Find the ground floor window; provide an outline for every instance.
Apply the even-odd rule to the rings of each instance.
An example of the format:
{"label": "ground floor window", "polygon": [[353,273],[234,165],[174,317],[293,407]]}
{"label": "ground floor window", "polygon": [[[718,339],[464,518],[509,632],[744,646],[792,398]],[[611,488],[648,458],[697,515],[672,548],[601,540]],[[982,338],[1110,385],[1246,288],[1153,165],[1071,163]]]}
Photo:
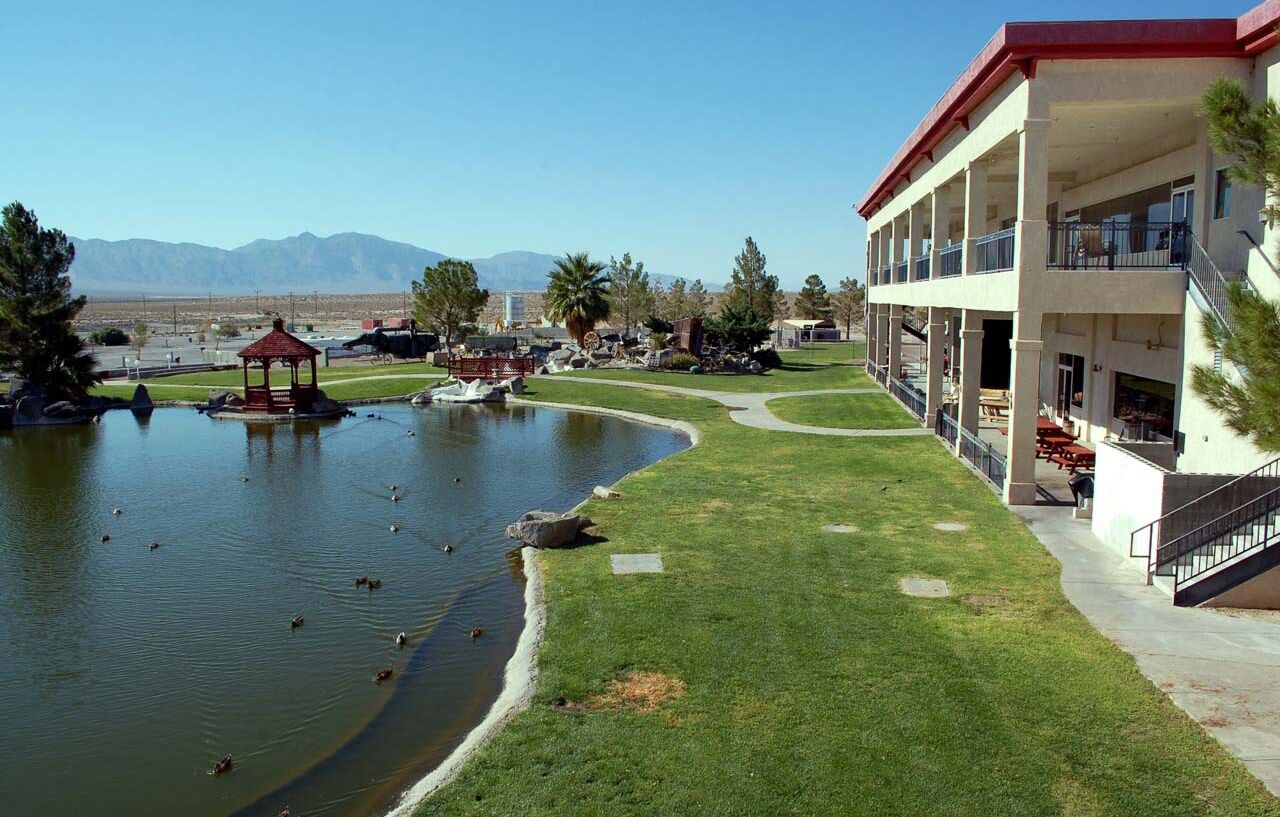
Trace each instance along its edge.
{"label": "ground floor window", "polygon": [[1076,416],[1080,413],[1074,409],[1083,409],[1085,381],[1084,358],[1078,355],[1059,353],[1057,372],[1057,407],[1059,416],[1064,419]]}
{"label": "ground floor window", "polygon": [[1127,439],[1146,441],[1171,441],[1173,433],[1176,388],[1174,384],[1124,373],[1118,371],[1115,376],[1114,418],[1124,423],[1124,434]]}

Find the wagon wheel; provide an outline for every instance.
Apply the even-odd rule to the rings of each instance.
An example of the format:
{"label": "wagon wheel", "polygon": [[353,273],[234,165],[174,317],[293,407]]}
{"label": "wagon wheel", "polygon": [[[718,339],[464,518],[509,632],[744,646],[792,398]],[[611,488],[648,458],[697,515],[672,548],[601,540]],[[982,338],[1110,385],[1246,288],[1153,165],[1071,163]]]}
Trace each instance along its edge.
{"label": "wagon wheel", "polygon": [[600,336],[595,331],[590,331],[584,336],[583,343],[583,347],[588,351],[594,351],[600,348],[602,344]]}

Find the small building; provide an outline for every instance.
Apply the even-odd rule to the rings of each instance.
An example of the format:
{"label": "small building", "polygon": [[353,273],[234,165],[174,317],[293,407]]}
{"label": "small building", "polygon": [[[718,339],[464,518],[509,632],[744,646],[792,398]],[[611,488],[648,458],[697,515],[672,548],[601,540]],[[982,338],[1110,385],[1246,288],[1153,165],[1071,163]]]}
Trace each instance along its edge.
{"label": "small building", "polygon": [[829,319],[783,319],[775,325],[775,341],[778,346],[796,346],[803,343],[816,342],[834,342],[840,340],[840,331],[834,322]]}
{"label": "small building", "polygon": [[513,324],[523,324],[525,320],[525,301],[523,295],[507,293],[504,297],[504,325],[509,327]]}
{"label": "small building", "polygon": [[[285,331],[282,318],[273,319],[273,329],[260,339],[239,351],[238,356],[243,360],[245,413],[287,414],[292,410],[299,414],[310,413],[320,395],[317,383],[316,359],[320,351]],[[274,362],[280,366],[282,375],[287,372],[289,378],[287,386],[281,385],[273,388],[271,384],[271,368]],[[263,372],[262,384],[251,386],[249,380],[250,366],[256,362]],[[300,382],[299,369],[309,362],[311,374],[309,383]]]}
{"label": "small building", "polygon": [[366,318],[361,320],[361,329],[364,331],[371,331],[375,329],[383,327],[383,320],[374,318]]}

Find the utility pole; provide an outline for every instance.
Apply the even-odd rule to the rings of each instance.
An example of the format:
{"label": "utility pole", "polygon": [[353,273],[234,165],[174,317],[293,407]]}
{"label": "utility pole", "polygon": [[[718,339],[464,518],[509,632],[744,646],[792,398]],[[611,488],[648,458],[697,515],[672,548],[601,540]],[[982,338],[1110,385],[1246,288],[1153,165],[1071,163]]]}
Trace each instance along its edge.
{"label": "utility pole", "polygon": [[214,317],[213,310],[212,298],[212,294],[210,291],[208,294],[208,303],[209,319],[212,321]]}
{"label": "utility pole", "polygon": [[259,297],[261,290],[255,290],[255,313],[261,315],[259,304]]}
{"label": "utility pole", "polygon": [[407,318],[407,292],[402,291],[402,316]]}
{"label": "utility pole", "polygon": [[313,300],[314,304],[315,320],[318,325],[319,321],[318,291],[313,290]]}
{"label": "utility pole", "polygon": [[176,304],[173,304],[172,307],[173,331],[175,338],[178,334],[178,326]]}
{"label": "utility pole", "polygon": [[296,322],[296,311],[294,299],[294,294],[291,290],[289,293],[290,307],[290,327],[291,329],[295,328]]}

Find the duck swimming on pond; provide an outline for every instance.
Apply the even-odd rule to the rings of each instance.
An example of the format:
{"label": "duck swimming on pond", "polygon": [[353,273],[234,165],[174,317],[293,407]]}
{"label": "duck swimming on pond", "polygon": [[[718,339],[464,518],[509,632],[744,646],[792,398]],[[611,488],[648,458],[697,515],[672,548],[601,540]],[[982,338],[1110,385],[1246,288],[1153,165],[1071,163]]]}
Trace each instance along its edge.
{"label": "duck swimming on pond", "polygon": [[394,533],[398,532],[399,529],[397,525],[392,524],[394,525],[390,525],[389,530],[390,532]]}
{"label": "duck swimming on pond", "polygon": [[110,541],[110,536],[105,534],[100,537],[100,541],[103,543]]}
{"label": "duck swimming on pond", "polygon": [[415,437],[416,436],[416,432],[411,430],[407,432],[407,436],[411,437]]}
{"label": "duck swimming on pond", "polygon": [[394,502],[398,502],[402,499],[401,498],[398,494],[393,493],[391,496],[391,500]]}
{"label": "duck swimming on pond", "polygon": [[398,490],[398,486],[394,484],[391,484],[393,485],[389,485],[390,489],[393,493]]}
{"label": "duck swimming on pond", "polygon": [[447,554],[452,553],[454,549],[452,545],[447,544],[443,547],[443,551]]}
{"label": "duck swimming on pond", "polygon": [[471,639],[476,640],[484,635],[484,630],[480,628],[472,628],[469,634]]}
{"label": "duck swimming on pond", "polygon": [[243,483],[247,483],[250,479],[246,476],[241,476],[239,480]]}
{"label": "duck swimming on pond", "polygon": [[219,775],[231,771],[234,765],[232,755],[227,754],[220,760],[216,762],[213,768],[213,775]]}
{"label": "duck swimming on pond", "polygon": [[369,581],[369,576],[363,576],[355,578],[355,586],[359,587],[360,586],[367,585]]}
{"label": "duck swimming on pond", "polygon": [[379,579],[369,579],[367,583],[368,589],[370,591],[376,590],[381,588],[383,584],[383,581]]}
{"label": "duck swimming on pond", "polygon": [[456,476],[453,480],[454,483],[457,484],[461,482],[461,479],[457,477]]}
{"label": "duck swimming on pond", "polygon": [[406,634],[402,631],[394,638],[395,644],[399,647],[403,647],[407,642],[407,638]]}
{"label": "duck swimming on pond", "polygon": [[160,542],[154,541],[149,544],[149,550],[154,551],[160,547]]}
{"label": "duck swimming on pond", "polygon": [[297,614],[291,621],[291,629],[296,629],[304,625],[304,618],[302,614]]}
{"label": "duck swimming on pond", "polygon": [[393,668],[385,668],[377,672],[374,677],[374,683],[380,683],[391,678],[393,674]]}
{"label": "duck swimming on pond", "polygon": [[112,511],[112,515],[117,516],[122,516],[122,509],[118,507],[114,507]]}

